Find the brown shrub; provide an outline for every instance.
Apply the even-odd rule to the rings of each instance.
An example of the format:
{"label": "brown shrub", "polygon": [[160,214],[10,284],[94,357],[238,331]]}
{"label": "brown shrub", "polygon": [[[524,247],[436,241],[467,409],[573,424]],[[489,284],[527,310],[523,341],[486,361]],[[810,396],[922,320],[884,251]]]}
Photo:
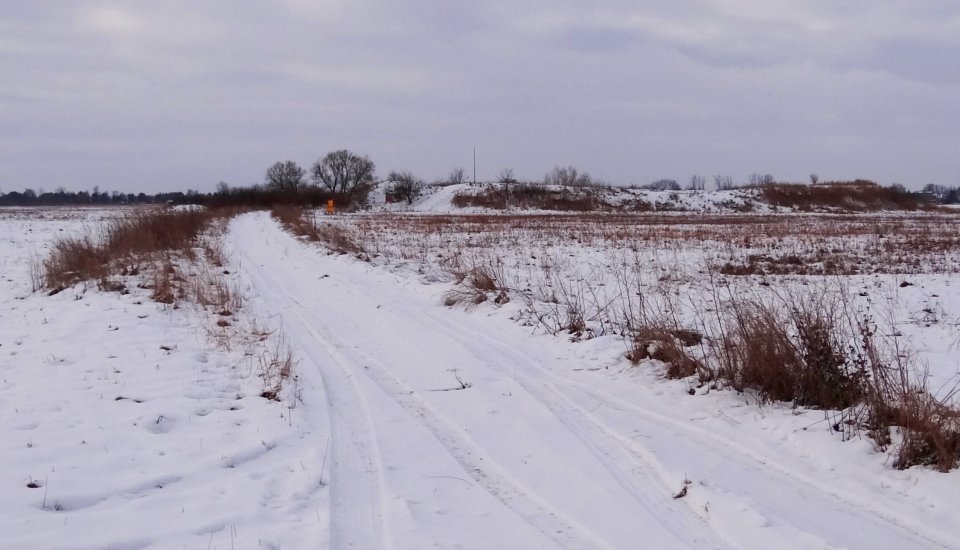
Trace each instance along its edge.
{"label": "brown shrub", "polygon": [[456,286],[445,293],[442,299],[443,304],[449,307],[460,305],[470,307],[478,305],[489,299],[489,294],[496,292],[495,303],[500,304],[509,302],[508,290],[502,282],[503,277],[499,270],[492,266],[476,266],[464,271],[455,270],[453,273]]}
{"label": "brown shrub", "polygon": [[802,360],[774,308],[757,301],[748,301],[741,303],[732,303],[728,314],[724,321],[726,326],[716,351],[719,362],[718,376],[738,391],[753,389],[761,401],[792,401],[796,394],[796,376],[802,368]]}
{"label": "brown shrub", "polygon": [[279,401],[284,382],[291,378],[296,367],[297,362],[292,349],[282,334],[277,339],[272,349],[268,349],[262,352],[259,357],[259,376],[262,378],[265,390],[259,395],[267,399]]}
{"label": "brown shrub", "polygon": [[231,214],[234,212],[199,210],[185,211],[141,209],[119,218],[106,222],[101,229],[101,237],[97,242],[87,236],[67,238],[54,242],[52,251],[43,264],[46,287],[56,290],[64,288],[82,280],[97,279],[126,270],[131,263],[138,263],[147,257],[163,253],[178,252],[191,257],[198,235],[216,218]]}
{"label": "brown shrub", "polygon": [[665,364],[665,377],[672,379],[681,379],[695,375],[699,375],[701,382],[711,379],[712,375],[701,362],[690,355],[685,348],[701,344],[702,339],[698,332],[685,329],[669,329],[661,327],[645,326],[636,330],[632,338],[632,346],[627,355],[628,359],[635,363],[648,358],[660,361]]}
{"label": "brown shrub", "polygon": [[458,208],[471,207],[479,207],[497,210],[505,210],[508,204],[509,194],[505,188],[492,187],[477,193],[457,193],[451,198],[451,203]]}
{"label": "brown shrub", "polygon": [[933,466],[944,472],[956,467],[960,452],[960,411],[944,403],[925,391],[914,390],[901,395],[901,399],[890,413],[889,423],[900,428],[901,441],[896,450],[895,468],[905,469],[915,465]]}
{"label": "brown shrub", "polygon": [[45,286],[55,292],[81,280],[104,277],[108,272],[108,258],[98,245],[93,242],[87,235],[83,237],[69,237],[55,241],[52,245],[52,249],[49,255],[43,262],[43,278]]}
{"label": "brown shrub", "polygon": [[865,371],[850,358],[841,343],[843,339],[836,301],[831,301],[829,296],[825,298],[790,296],[780,302],[755,300],[729,301],[725,317],[721,317],[721,337],[715,350],[718,363],[718,377],[739,391],[753,389],[761,401],[791,401],[797,405],[826,409],[844,409],[861,401],[864,395]]}
{"label": "brown shrub", "polygon": [[556,211],[588,212],[603,208],[604,204],[593,189],[583,188],[568,188],[558,189],[532,184],[510,184],[486,188],[477,193],[457,193],[451,200],[453,205],[461,208],[470,206],[501,210],[511,207]]}
{"label": "brown shrub", "polygon": [[796,347],[803,365],[796,379],[796,389],[795,402],[800,405],[831,409],[844,409],[860,401],[863,396],[862,386],[865,380],[863,371],[852,367],[841,344],[837,326],[836,318],[828,308],[820,304],[814,306],[801,306],[793,309],[790,314],[793,327],[796,332]]}
{"label": "brown shrub", "polygon": [[860,335],[854,350],[854,361],[866,375],[861,378],[863,405],[857,412],[861,418],[857,418],[869,429],[870,435],[879,449],[885,450],[892,444],[891,431],[899,431],[900,438],[894,449],[894,466],[900,470],[916,466],[931,466],[945,472],[956,467],[960,458],[960,412],[955,401],[957,386],[940,398],[928,391],[925,377],[917,377],[913,356],[901,349],[895,335],[886,344],[889,352],[885,358],[876,339],[876,328],[869,319],[858,319],[857,324]]}
{"label": "brown shrub", "polygon": [[468,308],[475,306],[487,301],[488,297],[484,292],[474,289],[463,287],[455,287],[444,294],[442,300],[443,305],[450,307],[462,305]]}
{"label": "brown shrub", "polygon": [[151,299],[157,302],[167,304],[175,304],[177,300],[177,289],[174,282],[175,278],[176,270],[172,263],[168,261],[162,266],[153,270],[153,275]]}
{"label": "brown shrub", "polygon": [[302,207],[290,205],[281,205],[273,207],[271,214],[289,231],[308,240],[321,243],[333,251],[343,254],[355,254],[359,257],[365,257],[366,252],[364,248],[345,226],[335,223],[318,223],[312,212],[304,210]]}
{"label": "brown shrub", "polygon": [[820,209],[836,209],[853,211],[900,210],[917,210],[922,205],[914,195],[897,187],[883,187],[865,180],[857,180],[853,182],[834,182],[818,185],[788,184],[759,185],[760,199],[772,205],[795,208],[805,211]]}

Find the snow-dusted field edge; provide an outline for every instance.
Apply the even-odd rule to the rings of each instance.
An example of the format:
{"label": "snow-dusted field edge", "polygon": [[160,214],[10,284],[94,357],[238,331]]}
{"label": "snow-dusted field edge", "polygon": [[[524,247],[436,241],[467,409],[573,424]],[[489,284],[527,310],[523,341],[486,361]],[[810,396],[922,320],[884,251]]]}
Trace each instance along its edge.
{"label": "snow-dusted field edge", "polygon": [[[321,481],[320,466],[328,431],[322,402],[312,407],[291,401],[278,403],[258,397],[264,386],[258,375],[260,357],[274,341],[253,344],[239,336],[244,331],[277,331],[279,324],[241,310],[228,330],[236,332],[230,349],[223,349],[211,335],[218,328],[210,314],[186,302],[178,309],[150,301],[150,291],[128,284],[129,294],[97,291],[95,284],[81,284],[52,296],[31,292],[30,263],[45,254],[53,238],[96,231],[100,220],[117,212],[92,209],[25,210],[0,211],[0,485],[0,548],[229,548],[310,547],[327,536],[328,500]],[[244,283],[234,266],[227,266],[229,283],[241,289]]]}

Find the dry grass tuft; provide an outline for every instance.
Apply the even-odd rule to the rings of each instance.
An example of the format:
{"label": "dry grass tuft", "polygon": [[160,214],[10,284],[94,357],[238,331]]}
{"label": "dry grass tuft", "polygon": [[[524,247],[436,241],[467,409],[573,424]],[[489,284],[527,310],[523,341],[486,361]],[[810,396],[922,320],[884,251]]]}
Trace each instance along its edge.
{"label": "dry grass tuft", "polygon": [[607,208],[594,189],[586,187],[564,187],[559,189],[536,184],[503,184],[499,186],[490,186],[478,192],[456,194],[452,199],[452,204],[457,207],[481,207],[498,210],[503,210],[509,207],[555,211],[588,212]]}
{"label": "dry grass tuft", "polygon": [[264,389],[260,396],[268,399],[279,401],[284,382],[291,378],[296,366],[296,362],[292,349],[281,334],[276,340],[273,348],[264,351],[259,357],[259,376],[263,379]]}
{"label": "dry grass tuft", "polygon": [[55,292],[80,281],[103,279],[109,275],[124,272],[129,265],[142,262],[156,256],[177,252],[189,257],[193,255],[193,248],[201,232],[207,228],[212,220],[229,214],[222,211],[195,210],[185,211],[140,209],[126,216],[109,221],[101,228],[101,236],[97,241],[88,236],[64,238],[53,243],[53,250],[43,263],[43,275],[45,286]]}
{"label": "dry grass tuft", "polygon": [[755,390],[762,401],[793,401],[797,392],[796,376],[802,367],[802,361],[780,317],[772,307],[760,302],[733,303],[726,319],[725,336],[720,339],[716,351],[718,362],[718,377],[738,391],[749,389]]}
{"label": "dry grass tuft", "polygon": [[884,187],[866,180],[858,180],[851,182],[835,182],[819,185],[785,184],[759,185],[760,199],[772,205],[795,208],[804,211],[827,209],[850,211],[905,210],[911,211],[919,209],[922,205],[915,195],[896,187]]}
{"label": "dry grass tuft", "polygon": [[176,306],[177,301],[180,294],[175,281],[179,278],[176,274],[176,268],[168,258],[161,266],[153,270],[151,299],[159,303],[167,304]]}
{"label": "dry grass tuft", "polygon": [[720,336],[715,350],[718,378],[739,391],[754,390],[761,401],[791,401],[798,405],[824,409],[844,409],[860,401],[863,396],[864,372],[852,360],[842,346],[843,330],[833,304],[823,301],[811,302],[791,297],[785,303],[752,299],[727,301],[724,315],[719,318]]}
{"label": "dry grass tuft", "polygon": [[887,420],[890,425],[899,427],[901,440],[896,449],[894,466],[903,469],[916,465],[932,466],[944,472],[955,468],[960,457],[960,411],[944,403],[927,392],[914,390],[901,395],[896,407],[886,412],[889,416]]}
{"label": "dry grass tuft", "polygon": [[860,335],[856,346],[851,347],[855,362],[865,374],[862,385],[863,395],[862,405],[856,410],[857,421],[867,427],[870,435],[879,449],[884,451],[893,446],[894,468],[905,469],[915,466],[930,466],[945,472],[957,467],[960,456],[960,409],[956,404],[957,386],[939,397],[928,391],[925,376],[918,376],[914,356],[901,348],[896,336],[891,336],[884,347],[888,350],[885,357],[877,340],[876,328],[869,319],[859,319],[856,325]]}
{"label": "dry grass tuft", "polygon": [[[725,316],[721,318],[721,336],[714,350],[717,362],[716,375],[720,381],[740,391],[752,390],[762,402],[782,401],[804,406],[840,412],[840,421],[833,423],[834,430],[855,432],[865,428],[881,450],[894,446],[894,467],[904,469],[917,465],[932,466],[944,472],[955,468],[960,458],[960,411],[954,401],[955,390],[939,398],[926,389],[925,379],[916,377],[917,368],[913,356],[902,349],[895,332],[884,341],[878,339],[876,328],[869,319],[836,307],[841,303],[808,296],[804,303],[793,297],[781,303],[752,300],[730,303]],[[851,345],[842,345],[853,337],[847,327],[855,327],[856,334]]]}
{"label": "dry grass tuft", "polygon": [[273,208],[271,213],[287,230],[310,241],[319,242],[335,252],[343,254],[354,254],[361,258],[366,259],[366,252],[364,248],[347,227],[336,223],[318,223],[312,211],[306,211],[301,207],[289,205],[280,205]]}
{"label": "dry grass tuft", "polygon": [[688,352],[688,348],[700,344],[702,340],[697,332],[684,329],[670,329],[662,327],[645,326],[636,330],[633,335],[631,348],[627,355],[628,359],[634,363],[647,359],[654,359],[665,364],[665,376],[670,379],[684,379],[698,374],[701,382],[709,381],[713,376],[703,363],[695,358]]}
{"label": "dry grass tuft", "polygon": [[43,263],[43,272],[44,286],[50,289],[52,295],[80,280],[102,278],[108,273],[108,259],[89,236],[83,237],[69,237],[53,242],[51,253]]}
{"label": "dry grass tuft", "polygon": [[444,305],[451,307],[460,305],[470,308],[489,300],[491,294],[496,293],[493,301],[498,304],[503,304],[509,302],[508,290],[502,281],[504,276],[501,271],[493,266],[474,266],[466,270],[454,270],[453,274],[456,282],[456,286],[444,294],[442,301]]}
{"label": "dry grass tuft", "polygon": [[800,405],[831,409],[844,409],[860,401],[863,397],[864,371],[854,365],[841,344],[841,330],[831,310],[821,306],[795,306],[790,313],[790,320],[795,331],[795,342],[802,367],[796,375],[796,389],[795,402]]}

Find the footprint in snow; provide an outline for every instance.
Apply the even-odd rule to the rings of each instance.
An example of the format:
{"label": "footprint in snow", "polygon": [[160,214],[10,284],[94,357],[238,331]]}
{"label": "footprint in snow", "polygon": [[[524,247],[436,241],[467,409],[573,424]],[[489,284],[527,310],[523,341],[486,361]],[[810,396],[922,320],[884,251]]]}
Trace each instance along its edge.
{"label": "footprint in snow", "polygon": [[150,420],[144,424],[145,429],[155,434],[164,434],[168,433],[174,429],[176,422],[171,418],[165,415],[159,415],[154,419]]}

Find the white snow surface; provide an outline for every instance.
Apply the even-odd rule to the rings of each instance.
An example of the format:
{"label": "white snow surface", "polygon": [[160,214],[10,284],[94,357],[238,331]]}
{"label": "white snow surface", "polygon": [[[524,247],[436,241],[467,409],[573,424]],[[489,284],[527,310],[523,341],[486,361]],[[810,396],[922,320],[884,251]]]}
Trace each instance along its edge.
{"label": "white snow surface", "polygon": [[92,213],[55,217],[0,215],[0,513],[0,548],[620,548],[863,549],[960,548],[959,477],[919,468],[895,472],[866,440],[839,441],[824,424],[822,413],[775,406],[760,408],[727,391],[691,398],[684,388],[624,362],[622,340],[606,335],[580,344],[530,332],[509,319],[512,305],[453,311],[440,305],[446,284],[429,284],[414,271],[386,269],[304,243],[286,233],[264,212],[233,219],[225,238],[232,279],[247,297],[244,315],[278,331],[297,357],[298,388],[281,404],[258,397],[262,385],[243,347],[216,349],[204,334],[204,312],[188,307],[173,310],[148,301],[142,291],[124,295],[76,287],[52,296],[31,292],[29,262],[58,234],[83,231]]}
{"label": "white snow surface", "polygon": [[[537,187],[550,191],[577,194],[586,193],[595,194],[605,205],[630,210],[626,205],[639,201],[646,204],[651,211],[668,212],[691,212],[722,213],[739,212],[746,209],[754,213],[764,213],[778,210],[756,199],[756,190],[740,189],[708,192],[687,190],[669,191],[614,187],[580,188],[538,184]],[[377,186],[371,194],[371,208],[378,211],[470,214],[495,213],[504,211],[471,206],[458,208],[452,201],[456,195],[471,195],[497,188],[503,185],[495,183],[464,183],[443,186],[431,185],[424,186],[421,195],[410,204],[403,202],[384,204],[382,197],[386,185]],[[556,211],[538,210],[511,206],[506,210],[514,212],[556,214]]]}

